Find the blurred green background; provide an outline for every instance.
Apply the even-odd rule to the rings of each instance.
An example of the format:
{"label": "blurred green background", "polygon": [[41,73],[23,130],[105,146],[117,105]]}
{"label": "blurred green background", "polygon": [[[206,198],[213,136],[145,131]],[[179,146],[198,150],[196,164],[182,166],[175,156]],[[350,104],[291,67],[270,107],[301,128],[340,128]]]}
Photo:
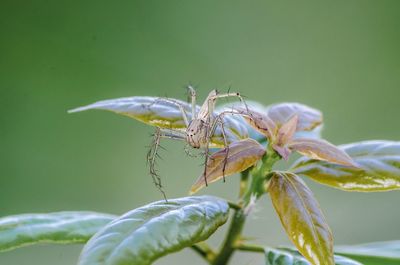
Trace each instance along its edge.
{"label": "blurred green background", "polygon": [[[196,84],[201,100],[212,89],[239,91],[250,99],[266,104],[285,101],[298,101],[321,109],[325,116],[324,137],[335,144],[371,139],[399,140],[400,54],[400,1],[100,1],[21,1],[1,0],[0,5],[0,216],[31,212],[47,212],[63,210],[90,210],[120,214],[139,206],[162,198],[149,177],[145,158],[152,128],[128,118],[101,111],[67,114],[68,109],[103,99],[137,95],[166,96],[185,99],[185,84]],[[367,194],[343,192],[308,182],[325,212],[338,244],[400,239],[400,194],[396,192]],[[184,196],[201,171],[201,160],[186,157],[182,143],[170,142],[165,143],[164,160],[159,164],[169,198]],[[81,246],[36,246],[0,254],[0,264],[22,265],[27,264],[75,264]],[[266,197],[258,205],[246,228],[247,233],[261,243],[272,245],[289,243]],[[238,177],[230,177],[226,184],[216,183],[202,192],[234,199],[238,188]],[[204,264],[189,249],[160,260],[156,264]],[[240,254],[233,256],[232,265],[263,264],[261,255]],[[222,230],[211,239],[216,244],[221,240]]]}

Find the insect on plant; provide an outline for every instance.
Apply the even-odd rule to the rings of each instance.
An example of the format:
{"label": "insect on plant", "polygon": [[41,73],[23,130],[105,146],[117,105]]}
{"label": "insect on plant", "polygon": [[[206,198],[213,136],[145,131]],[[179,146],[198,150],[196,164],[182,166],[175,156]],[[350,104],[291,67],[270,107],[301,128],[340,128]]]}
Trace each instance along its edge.
{"label": "insect on plant", "polygon": [[[127,116],[156,127],[153,145],[148,156],[153,177],[161,190],[161,183],[154,167],[161,138],[179,139],[191,147],[205,150],[206,161],[204,171],[190,188],[190,194],[194,194],[211,183],[240,172],[238,199],[234,202],[213,196],[191,196],[154,202],[132,210],[120,216],[90,212],[60,212],[44,214],[26,214],[0,218],[0,251],[5,251],[31,244],[44,242],[61,243],[85,243],[77,265],[149,265],[161,257],[188,247],[197,253],[210,265],[227,265],[235,252],[243,251],[263,253],[266,265],[385,265],[400,264],[400,241],[383,242],[351,246],[334,246],[333,235],[318,202],[302,177],[307,177],[321,184],[344,191],[372,192],[400,190],[400,142],[383,140],[365,141],[336,146],[321,138],[320,129],[323,123],[322,111],[297,103],[281,103],[268,106],[246,100],[236,93],[218,94],[215,90],[211,91],[201,107],[196,105],[196,91],[190,87],[190,104],[176,99],[153,97],[133,97],[105,100],[70,111],[72,112],[94,109],[108,110]],[[267,193],[283,227],[294,246],[272,247],[250,242],[247,235],[243,235],[243,228],[257,201]],[[231,219],[224,239],[217,250],[205,242],[218,228]],[[302,155],[287,170],[278,170],[274,167],[278,161],[289,158],[294,151]],[[216,107],[217,99],[235,96],[241,102]],[[264,233],[264,225],[259,233]],[[210,148],[215,151],[209,155]]]}

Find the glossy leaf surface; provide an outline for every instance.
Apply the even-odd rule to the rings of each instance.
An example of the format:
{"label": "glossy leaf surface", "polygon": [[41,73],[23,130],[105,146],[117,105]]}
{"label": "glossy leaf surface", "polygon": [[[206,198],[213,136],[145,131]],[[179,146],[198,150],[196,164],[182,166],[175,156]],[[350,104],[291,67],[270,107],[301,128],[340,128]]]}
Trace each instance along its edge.
{"label": "glossy leaf surface", "polygon": [[281,222],[289,237],[302,255],[310,262],[314,265],[333,265],[333,237],[323,214],[318,204],[311,191],[299,177],[292,173],[286,172],[275,172],[270,181],[269,187],[269,191],[272,202]]}
{"label": "glossy leaf surface", "polygon": [[10,250],[24,246],[42,243],[69,244],[80,243],[84,243],[90,239],[97,231],[117,217],[115,216],[92,212],[55,212],[57,213],[37,214],[27,214],[8,216],[0,219],[0,251],[5,251]]}
{"label": "glossy leaf surface", "polygon": [[185,125],[182,114],[178,106],[178,104],[182,106],[183,110],[191,117],[191,107],[188,103],[174,99],[151,97],[143,97],[138,96],[134,97],[130,97],[113,99],[99,101],[92,104],[74,109],[69,111],[71,113],[94,109],[113,111],[119,114],[125,115],[151,125],[163,128],[185,128]]}
{"label": "glossy leaf surface", "polygon": [[102,264],[113,265],[148,265],[158,258],[165,255],[193,245],[198,242],[203,241],[216,231],[218,227],[224,224],[227,220],[229,213],[229,206],[224,200],[209,196],[200,196],[198,197],[190,197],[156,202],[133,210],[116,219],[101,230],[90,240],[84,248],[79,259],[78,265],[98,265]]}
{"label": "glossy leaf surface", "polygon": [[241,172],[257,163],[265,153],[265,148],[255,140],[249,138],[241,141],[232,143],[229,147],[218,151],[211,155],[208,160],[206,170],[206,177],[202,174],[191,188],[190,193],[195,193],[206,186],[206,178],[208,183],[211,183],[221,179],[226,176]]}
{"label": "glossy leaf surface", "polygon": [[[192,118],[191,109],[191,105],[180,100],[168,98],[144,97],[137,96],[133,97],[121,98],[99,101],[92,104],[74,109],[69,111],[71,113],[94,109],[105,110],[111,111],[137,120],[150,125],[168,129],[175,129],[184,131],[186,128],[182,112],[179,106],[181,106],[187,117],[189,122]],[[224,125],[226,137],[229,143],[248,137],[248,132],[246,127],[241,121],[230,115],[223,115],[222,120]],[[221,126],[217,126],[213,136],[212,143],[222,146],[224,142]],[[219,113],[215,112],[212,116],[216,117]],[[201,109],[197,106],[197,111]]]}
{"label": "glossy leaf surface", "polygon": [[281,125],[285,123],[292,117],[295,115],[298,115],[297,131],[310,131],[322,124],[323,120],[322,113],[318,110],[302,104],[298,103],[281,103],[279,104],[275,104],[268,107],[267,110],[268,115],[276,124]]}
{"label": "glossy leaf surface", "polygon": [[400,264],[400,241],[389,241],[385,242],[377,242],[357,245],[343,246],[339,246],[336,248],[336,252],[360,261],[365,265],[393,265]]}
{"label": "glossy leaf surface", "polygon": [[327,141],[318,139],[298,138],[289,143],[288,147],[293,150],[298,152],[301,154],[313,159],[325,161],[332,163],[343,165],[345,166],[356,167],[351,157],[345,152]]}
{"label": "glossy leaf surface", "polygon": [[[309,262],[296,251],[288,249],[280,249],[266,248],[265,251],[266,261],[266,265],[313,265]],[[335,265],[362,265],[362,264],[352,259],[337,255],[334,255]]]}
{"label": "glossy leaf surface", "polygon": [[342,166],[312,159],[302,158],[295,162],[291,170],[298,174],[303,174],[322,184],[348,191],[383,191],[400,189],[400,142],[386,141],[367,141],[339,146],[339,148],[348,154],[354,161],[358,168]]}

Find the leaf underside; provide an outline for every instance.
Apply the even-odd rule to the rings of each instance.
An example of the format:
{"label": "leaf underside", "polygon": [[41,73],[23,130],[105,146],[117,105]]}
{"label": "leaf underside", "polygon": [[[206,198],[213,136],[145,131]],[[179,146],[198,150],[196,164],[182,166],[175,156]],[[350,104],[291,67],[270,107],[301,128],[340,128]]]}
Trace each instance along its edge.
{"label": "leaf underside", "polygon": [[325,161],[330,163],[339,164],[344,166],[353,167],[357,167],[351,157],[347,153],[330,143],[324,140],[318,139],[298,138],[289,143],[289,148],[293,150],[298,152],[303,155],[313,159]]}
{"label": "leaf underside", "polygon": [[97,231],[117,217],[115,216],[92,212],[55,212],[57,213],[37,214],[24,214],[5,217],[0,219],[0,251],[7,251],[24,246],[42,243],[67,244],[84,243],[88,241]]}
{"label": "leaf underside", "polygon": [[148,265],[158,258],[165,255],[182,249],[191,246],[196,243],[205,240],[227,221],[229,213],[229,206],[224,200],[209,196],[198,196],[157,202],[138,208],[127,213],[113,221],[97,233],[87,244],[82,251],[78,264],[81,265],[98,265],[102,264],[113,265]]}
{"label": "leaf underside", "polygon": [[306,158],[302,158],[295,162],[292,167],[292,171],[297,174],[301,174],[311,178],[316,182],[347,191],[361,191],[365,192],[380,191],[396,190],[400,189],[400,142],[386,141],[366,141],[339,146],[339,148],[348,154],[356,164],[358,168],[350,167],[346,167],[339,165]]}
{"label": "leaf underside", "polygon": [[303,256],[314,265],[333,265],[333,239],[331,231],[320,208],[311,191],[299,177],[292,173],[286,172],[274,172],[269,185],[269,193],[274,207],[280,219],[283,226],[291,240]]}
{"label": "leaf underside", "polygon": [[281,103],[272,105],[267,108],[267,112],[269,117],[279,126],[285,123],[292,117],[295,115],[298,115],[297,131],[311,131],[315,129],[319,126],[322,125],[323,119],[322,113],[318,110],[305,105],[304,104],[287,102],[288,103]]}
{"label": "leaf underside", "polygon": [[376,242],[357,245],[343,246],[339,246],[334,250],[341,255],[346,256],[359,261],[366,265],[395,265],[400,264],[400,241],[388,241],[386,242]]}
{"label": "leaf underside", "polygon": [[[281,248],[277,249],[273,248],[265,248],[266,265],[313,265],[305,259],[300,253],[294,250],[287,248]],[[364,265],[349,258],[344,257],[339,255],[334,255],[335,265]]]}
{"label": "leaf underside", "polygon": [[[137,120],[149,125],[155,126],[161,128],[185,131],[186,127],[184,120],[183,115],[179,106],[181,106],[189,121],[192,119],[191,109],[191,105],[183,101],[171,98],[153,97],[148,97],[134,96],[136,97],[131,97],[112,99],[99,101],[89,105],[70,110],[69,113],[73,113],[78,112],[95,109],[111,111]],[[249,137],[248,136],[248,132],[246,127],[240,119],[238,119],[232,115],[225,115],[222,119],[224,125],[225,135],[228,142],[232,142]],[[224,142],[223,133],[220,125],[216,127],[215,132],[211,141],[219,146],[223,145]],[[220,112],[215,112],[213,114],[215,118]],[[197,111],[201,110],[199,106],[197,106]]]}

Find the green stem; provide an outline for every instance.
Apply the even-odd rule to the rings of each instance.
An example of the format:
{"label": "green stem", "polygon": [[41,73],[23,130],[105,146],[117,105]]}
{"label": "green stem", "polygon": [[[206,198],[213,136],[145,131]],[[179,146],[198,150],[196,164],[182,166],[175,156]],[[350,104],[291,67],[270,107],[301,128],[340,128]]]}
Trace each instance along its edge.
{"label": "green stem", "polygon": [[230,208],[236,210],[240,210],[242,209],[241,205],[235,203],[230,201],[227,201],[228,204]]}
{"label": "green stem", "polygon": [[250,244],[240,244],[236,246],[235,249],[243,251],[254,252],[259,252],[263,253],[265,252],[265,248],[263,246]]}
{"label": "green stem", "polygon": [[215,258],[215,252],[209,247],[207,243],[203,242],[201,242],[192,246],[191,248],[202,257],[209,263]]}
{"label": "green stem", "polygon": [[[266,153],[262,159],[262,162],[260,166],[252,171],[252,181],[250,185],[248,183],[248,172],[243,172],[242,174],[240,188],[241,205],[247,206],[252,202],[253,198],[258,199],[261,195],[265,193],[265,188],[264,186],[265,182],[272,170],[273,165],[281,158],[269,145]],[[224,242],[219,252],[211,262],[211,265],[226,265],[234,252],[237,248],[237,246],[241,240],[241,235],[246,219],[248,213],[246,208],[240,207],[234,207],[230,206],[235,209],[235,211]]]}
{"label": "green stem", "polygon": [[249,175],[251,168],[251,167],[245,170],[246,171],[241,172],[240,184],[239,191],[239,198],[241,198],[244,194],[248,188],[249,182]]}
{"label": "green stem", "polygon": [[213,265],[226,265],[231,257],[235,250],[234,245],[235,247],[236,242],[240,240],[241,234],[244,224],[246,220],[246,216],[242,210],[237,210],[234,214],[226,237],[222,247],[219,253],[211,263]]}
{"label": "green stem", "polygon": [[265,181],[268,180],[270,174],[272,170],[274,164],[282,158],[270,147],[268,147],[267,151],[263,158],[262,157],[262,162],[259,167],[255,169],[252,173],[252,181],[246,193],[243,195],[242,200],[245,206],[249,205],[251,202],[253,197],[257,199],[262,196],[265,192]]}

